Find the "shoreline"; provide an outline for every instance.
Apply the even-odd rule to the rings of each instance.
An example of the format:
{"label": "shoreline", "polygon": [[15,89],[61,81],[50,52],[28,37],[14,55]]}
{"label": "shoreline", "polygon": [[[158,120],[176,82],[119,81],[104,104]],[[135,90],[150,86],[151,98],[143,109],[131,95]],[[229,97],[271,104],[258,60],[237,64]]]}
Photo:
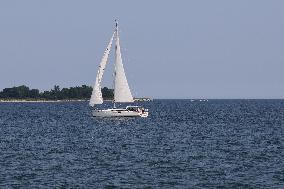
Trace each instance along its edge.
{"label": "shoreline", "polygon": [[[57,102],[86,102],[90,100],[88,99],[72,99],[56,100],[46,100],[40,99],[36,100],[32,99],[13,99],[9,100],[5,99],[4,101],[4,99],[0,99],[0,103],[24,103],[22,102],[27,103],[25,102],[30,103],[40,103]],[[152,101],[152,99],[144,98],[146,99],[140,98],[134,99],[135,102],[148,101]],[[111,102],[114,100],[103,100],[106,102]]]}
{"label": "shoreline", "polygon": [[17,100],[13,99],[14,100],[0,100],[0,103],[16,103],[27,102],[31,103],[40,102],[74,102],[89,101],[87,100],[82,99],[74,100],[70,99],[72,100],[27,100],[21,99]]}

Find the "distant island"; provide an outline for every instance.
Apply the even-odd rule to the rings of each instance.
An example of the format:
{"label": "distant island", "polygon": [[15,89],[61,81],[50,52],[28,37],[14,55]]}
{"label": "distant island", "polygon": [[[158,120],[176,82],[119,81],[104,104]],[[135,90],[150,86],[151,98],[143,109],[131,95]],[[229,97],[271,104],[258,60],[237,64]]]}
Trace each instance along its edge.
{"label": "distant island", "polygon": [[[89,100],[91,96],[93,88],[90,86],[85,85],[60,89],[59,85],[55,85],[50,91],[45,91],[41,92],[37,89],[31,89],[24,85],[19,86],[10,88],[4,88],[0,93],[0,101],[68,101],[85,100]],[[113,100],[114,96],[114,90],[106,87],[104,87],[100,90],[102,91],[102,96],[104,100]],[[151,99],[147,98],[135,98],[135,101],[148,101]]]}
{"label": "distant island", "polygon": [[[29,100],[34,101],[39,100],[37,101],[44,100],[88,100],[90,97],[92,93],[92,87],[85,85],[67,88],[62,88],[62,89],[57,85],[53,86],[55,87],[49,91],[45,91],[41,92],[37,89],[31,89],[25,85],[21,85],[23,86],[19,86],[10,88],[4,88],[0,93],[0,100],[4,101],[17,100]],[[104,100],[112,100],[114,96],[113,89],[110,89],[106,87],[105,87],[103,88],[102,89],[102,95]]]}

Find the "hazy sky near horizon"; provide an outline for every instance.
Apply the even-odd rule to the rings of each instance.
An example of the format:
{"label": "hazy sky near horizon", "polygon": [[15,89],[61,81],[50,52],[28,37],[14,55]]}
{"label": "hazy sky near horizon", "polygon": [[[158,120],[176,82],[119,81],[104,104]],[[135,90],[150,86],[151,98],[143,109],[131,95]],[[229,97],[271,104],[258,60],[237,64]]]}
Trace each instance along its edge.
{"label": "hazy sky near horizon", "polygon": [[[123,61],[129,84],[135,96],[147,96],[155,98],[284,98],[284,0],[240,0],[236,1],[218,0],[213,1],[209,0],[194,1],[186,0],[171,1],[161,0],[152,1],[148,0],[139,1],[127,0],[120,1],[110,0],[99,1],[87,0],[82,1],[68,0],[50,0],[46,1],[30,0],[2,0],[0,4],[0,89],[13,86],[24,85],[42,90],[50,89],[56,84],[62,87],[78,86],[84,84],[93,85],[96,76],[98,65],[113,31],[115,17],[119,20]],[[108,65],[103,82],[105,86],[111,86],[112,81],[111,74],[113,67],[113,55]]]}

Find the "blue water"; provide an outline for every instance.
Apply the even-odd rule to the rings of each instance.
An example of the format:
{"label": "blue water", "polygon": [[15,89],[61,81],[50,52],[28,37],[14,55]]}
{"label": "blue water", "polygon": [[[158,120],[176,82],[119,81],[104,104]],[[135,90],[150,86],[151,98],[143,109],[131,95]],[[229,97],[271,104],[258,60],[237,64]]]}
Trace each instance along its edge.
{"label": "blue water", "polygon": [[0,103],[0,187],[25,188],[41,187],[48,188],[284,188],[284,100],[210,100],[206,102],[183,100],[156,100],[143,104],[150,109],[150,115],[147,119],[143,118],[135,119],[94,119],[86,102],[46,103]]}

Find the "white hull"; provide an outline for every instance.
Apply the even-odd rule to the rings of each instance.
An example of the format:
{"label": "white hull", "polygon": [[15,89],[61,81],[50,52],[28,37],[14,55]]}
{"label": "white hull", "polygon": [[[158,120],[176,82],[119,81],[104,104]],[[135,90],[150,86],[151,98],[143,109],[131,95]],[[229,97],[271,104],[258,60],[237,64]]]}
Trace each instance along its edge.
{"label": "white hull", "polygon": [[148,116],[148,112],[142,112],[132,111],[125,109],[108,109],[104,110],[93,110],[92,113],[94,117],[146,117]]}

